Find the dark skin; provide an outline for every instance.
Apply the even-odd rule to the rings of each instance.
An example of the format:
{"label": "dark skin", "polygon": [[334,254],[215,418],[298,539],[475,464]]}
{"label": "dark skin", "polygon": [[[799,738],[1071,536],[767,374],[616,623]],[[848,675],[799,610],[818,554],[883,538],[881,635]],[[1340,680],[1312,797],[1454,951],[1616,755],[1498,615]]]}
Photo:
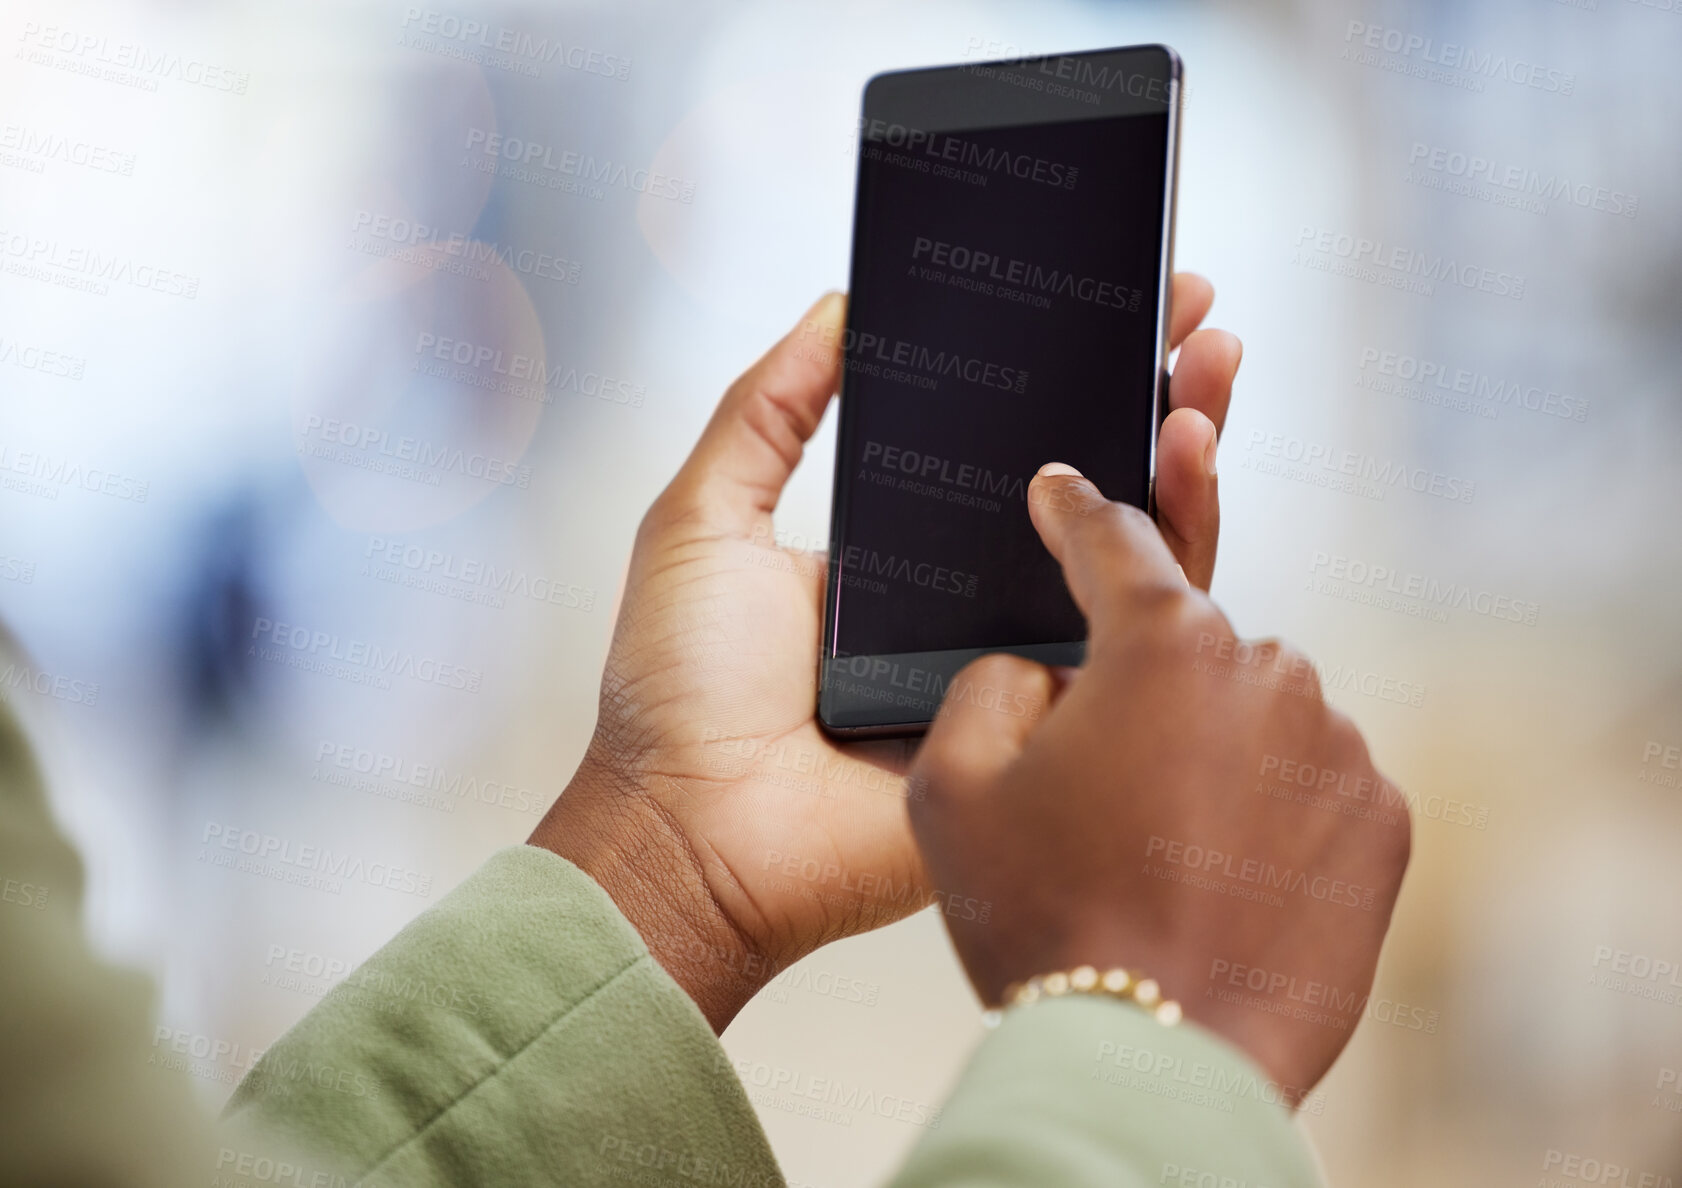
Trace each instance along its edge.
{"label": "dark skin", "polygon": [[[578,772],[529,840],[574,862],[605,888],[669,974],[688,992],[718,1032],[777,971],[833,940],[891,923],[928,902],[930,881],[911,831],[903,785],[913,743],[837,744],[815,722],[815,658],[823,611],[824,560],[774,545],[771,512],[838,384],[844,298],[834,293],[819,301],[798,327],[730,387],[684,466],[650,508],[639,529],[604,677],[597,729]],[[1180,273],[1174,281],[1170,340],[1181,351],[1171,387],[1172,409],[1159,436],[1157,494],[1160,543],[1192,583],[1206,589],[1213,574],[1220,509],[1212,458],[1242,351],[1236,336],[1200,326],[1214,296],[1203,278]]]}
{"label": "dark skin", "polygon": [[[1249,1053],[1294,1104],[1325,1075],[1359,1021],[1410,852],[1407,806],[1375,769],[1364,741],[1349,719],[1323,702],[1314,666],[1287,645],[1241,642],[1208,594],[1186,582],[1156,525],[1135,508],[1112,502],[1068,467],[1050,466],[1030,486],[1030,512],[1089,624],[1089,651],[1081,670],[1056,672],[1007,654],[982,657],[957,678],[1054,705],[1036,722],[949,697],[916,756],[914,775],[927,794],[910,805],[916,837],[935,884],[994,905],[985,925],[948,912],[946,921],[961,960],[983,1001],[1000,1002],[1009,983],[1079,966],[1142,968],[1194,1019]],[[1258,999],[1285,980],[1311,994],[1319,1019],[1257,1008]],[[1298,799],[1304,780],[1322,802]],[[1371,814],[1348,814],[1347,807],[1377,807]]]}

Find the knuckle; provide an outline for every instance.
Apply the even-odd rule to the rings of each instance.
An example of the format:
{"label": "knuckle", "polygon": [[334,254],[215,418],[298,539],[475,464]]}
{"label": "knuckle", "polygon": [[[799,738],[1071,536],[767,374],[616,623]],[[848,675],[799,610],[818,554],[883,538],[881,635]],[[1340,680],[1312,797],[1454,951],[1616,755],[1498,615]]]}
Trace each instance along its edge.
{"label": "knuckle", "polygon": [[1236,634],[1229,619],[1213,600],[1203,593],[1189,588],[1179,592],[1176,609],[1181,637],[1195,646],[1200,643],[1236,640]]}
{"label": "knuckle", "polygon": [[649,506],[639,524],[637,535],[637,544],[653,540],[661,533],[681,523],[692,515],[693,501],[675,482],[662,491]]}
{"label": "knuckle", "polygon": [[1398,874],[1405,870],[1411,856],[1413,823],[1410,803],[1398,785],[1383,775],[1374,765],[1365,737],[1353,720],[1346,713],[1328,706],[1323,711],[1330,753],[1341,759],[1341,770],[1355,773],[1374,790],[1375,798],[1384,811],[1375,821],[1379,828],[1373,834],[1376,856],[1381,863]]}
{"label": "knuckle", "polygon": [[963,667],[953,679],[949,688],[980,687],[1008,688],[1020,683],[1029,676],[1036,666],[1025,658],[1008,653],[989,653],[978,658]]}
{"label": "knuckle", "polygon": [[[1217,646],[1223,637],[1222,626],[1206,617],[1184,589],[1164,584],[1138,586],[1127,592],[1127,597],[1099,609],[1111,630],[1102,634],[1119,645],[1118,651],[1129,656],[1145,656],[1166,660],[1175,660],[1194,657],[1204,650]],[[1104,641],[1095,638],[1093,648],[1100,647]]]}
{"label": "knuckle", "polygon": [[1101,519],[1093,519],[1093,513],[1103,511],[1111,505],[1091,482],[1083,478],[1065,476],[1052,479],[1047,485],[1047,506],[1053,510],[1072,513],[1080,518],[1080,523],[1084,525],[1101,525]]}
{"label": "knuckle", "polygon": [[652,535],[665,523],[673,518],[675,501],[670,487],[663,491],[650,503],[639,522],[638,536]]}
{"label": "knuckle", "polygon": [[1135,540],[1141,537],[1160,539],[1161,530],[1146,511],[1129,503],[1108,500],[1094,488],[1090,488],[1093,503],[1087,511],[1087,519],[1093,526],[1092,530],[1107,540]]}
{"label": "knuckle", "polygon": [[[1306,653],[1288,642],[1275,638],[1269,641],[1273,648],[1271,663],[1274,668],[1298,686],[1294,689],[1288,690],[1324,706],[1323,687],[1318,668]],[[1338,712],[1328,707],[1329,712]]]}
{"label": "knuckle", "polygon": [[1155,534],[1158,530],[1156,524],[1144,510],[1131,504],[1120,502],[1109,502],[1109,514],[1116,522],[1118,526],[1128,531],[1140,531],[1147,530]]}
{"label": "knuckle", "polygon": [[1370,769],[1371,765],[1367,755],[1365,740],[1353,719],[1343,711],[1327,703],[1321,711],[1328,731],[1338,753],[1353,756],[1354,766]]}
{"label": "knuckle", "polygon": [[[1055,683],[1051,670],[1043,664],[1011,653],[994,653],[978,658],[961,670],[947,687],[944,705],[956,707],[960,704],[972,711],[984,711],[996,717],[1001,714],[1006,719],[1037,719],[1050,704]],[[995,719],[985,729],[997,730],[1001,723]]]}
{"label": "knuckle", "polygon": [[1189,587],[1170,585],[1155,585],[1140,588],[1122,612],[1138,630],[1136,639],[1164,658],[1188,662],[1203,660],[1230,662],[1238,655],[1239,642],[1229,620],[1207,596]]}
{"label": "knuckle", "polygon": [[1184,591],[1167,585],[1139,586],[1128,599],[1124,613],[1136,621],[1149,624],[1153,635],[1178,641],[1195,637],[1190,613],[1192,606]]}
{"label": "knuckle", "polygon": [[1390,821],[1385,827],[1385,837],[1387,845],[1386,856],[1399,874],[1405,870],[1411,859],[1414,823],[1410,805],[1394,784],[1384,781],[1384,786],[1396,789],[1396,805]]}

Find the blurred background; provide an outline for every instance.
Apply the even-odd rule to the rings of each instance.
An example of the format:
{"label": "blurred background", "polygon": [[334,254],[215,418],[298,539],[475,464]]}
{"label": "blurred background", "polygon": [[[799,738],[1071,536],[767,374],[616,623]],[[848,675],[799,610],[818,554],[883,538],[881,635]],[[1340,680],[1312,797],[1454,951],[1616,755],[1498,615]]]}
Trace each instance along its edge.
{"label": "blurred background", "polygon": [[[1318,658],[1385,769],[1415,800],[1415,857],[1368,1017],[1306,1119],[1334,1183],[1533,1184],[1587,1163],[1682,1177],[1682,525],[1682,152],[1682,3],[1660,0],[1171,3],[733,0],[414,4],[6,3],[0,81],[0,611],[22,649],[0,685],[37,737],[59,812],[90,865],[89,926],[104,952],[157,978],[162,1026],[233,1048],[191,1068],[209,1104],[334,981],[501,846],[523,841],[582,755],[632,532],[730,380],[847,271],[857,102],[866,77],[885,69],[1163,40],[1188,64],[1177,261],[1217,283],[1213,323],[1239,333],[1247,350],[1222,454],[1225,541],[1215,593],[1245,633],[1285,635]],[[866,1110],[811,1116],[753,1082],[780,1069],[937,1106],[981,1032],[979,1011],[932,913],[822,951],[764,991],[726,1033],[792,1184],[847,1188],[883,1180],[921,1130]],[[211,842],[235,832],[336,849],[404,872],[395,885],[298,886],[216,865]],[[659,174],[659,187],[482,169],[493,136]],[[827,535],[831,417],[778,510],[779,529],[808,542]],[[565,376],[544,402],[519,377],[537,361]],[[1349,456],[1403,484],[1349,483],[1336,469]]]}

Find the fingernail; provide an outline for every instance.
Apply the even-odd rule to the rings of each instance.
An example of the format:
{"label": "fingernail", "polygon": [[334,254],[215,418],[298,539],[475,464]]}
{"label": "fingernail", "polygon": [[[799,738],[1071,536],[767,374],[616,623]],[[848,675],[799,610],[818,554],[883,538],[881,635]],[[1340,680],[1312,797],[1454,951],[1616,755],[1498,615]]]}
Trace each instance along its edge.
{"label": "fingernail", "polygon": [[1217,473],[1216,461],[1217,447],[1217,434],[1211,431],[1204,451],[1203,464],[1207,476],[1214,477]]}
{"label": "fingernail", "polygon": [[822,295],[814,304],[809,312],[809,316],[815,318],[838,315],[844,307],[845,294],[837,290],[830,290]]}
{"label": "fingernail", "polygon": [[1052,462],[1044,465],[1038,470],[1038,475],[1042,477],[1052,477],[1063,476],[1084,477],[1076,468],[1060,462]]}

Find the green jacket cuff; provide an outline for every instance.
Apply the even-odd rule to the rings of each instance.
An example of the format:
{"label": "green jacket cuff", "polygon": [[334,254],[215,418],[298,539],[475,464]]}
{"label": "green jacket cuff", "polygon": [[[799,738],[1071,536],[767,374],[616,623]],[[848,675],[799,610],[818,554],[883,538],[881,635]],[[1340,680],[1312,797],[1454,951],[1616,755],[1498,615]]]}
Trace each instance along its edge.
{"label": "green jacket cuff", "polygon": [[757,1187],[782,1184],[761,1127],[704,1016],[655,961],[606,893],[578,868],[546,850],[521,846],[499,852],[451,894],[404,929],[266,1053],[229,1101],[230,1132],[217,1166],[234,1184],[276,1148],[293,1152],[301,1173],[340,1176],[369,1185],[568,1184],[619,1183],[648,1173]]}
{"label": "green jacket cuff", "polygon": [[1321,1183],[1311,1150],[1275,1085],[1241,1053],[1192,1023],[1165,1028],[1137,1007],[1098,997],[1073,996],[1009,1011],[1000,1026],[982,1042],[943,1112],[941,1126],[923,1139],[894,1183],[896,1188],[933,1188],[937,1185],[1010,1186],[1054,1184],[1064,1188],[1133,1188],[1137,1186],[1243,1185],[1247,1188],[1311,1188]]}

